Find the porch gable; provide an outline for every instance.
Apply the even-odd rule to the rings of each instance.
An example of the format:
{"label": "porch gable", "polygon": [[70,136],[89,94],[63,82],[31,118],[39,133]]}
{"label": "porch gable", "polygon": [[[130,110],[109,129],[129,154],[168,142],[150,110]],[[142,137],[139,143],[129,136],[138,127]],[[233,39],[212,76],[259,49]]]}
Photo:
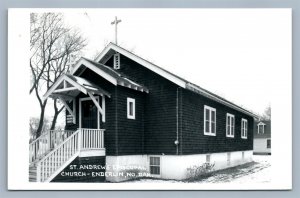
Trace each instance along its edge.
{"label": "porch gable", "polygon": [[[77,76],[73,76],[68,74],[65,74],[60,77],[44,95],[44,100],[48,98],[49,97],[53,98],[58,99],[63,103],[67,110],[73,118],[73,123],[76,124],[75,105],[75,97],[81,92],[89,96],[90,97],[97,108],[100,115],[101,113],[102,117],[102,121],[105,122],[105,96],[109,97],[110,99],[111,95],[111,94],[106,91],[93,83],[83,78]],[[102,105],[100,106],[94,97],[95,94],[101,95],[102,99]],[[71,102],[69,101],[73,101],[73,109],[71,109],[67,102]]]}

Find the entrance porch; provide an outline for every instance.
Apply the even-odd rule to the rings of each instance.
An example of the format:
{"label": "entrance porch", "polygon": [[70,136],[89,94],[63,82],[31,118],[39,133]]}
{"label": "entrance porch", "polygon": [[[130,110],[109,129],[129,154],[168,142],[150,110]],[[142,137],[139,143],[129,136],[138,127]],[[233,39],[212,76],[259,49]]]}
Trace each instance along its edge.
{"label": "entrance porch", "polygon": [[[101,124],[106,122],[105,107],[105,101],[106,97],[111,98],[110,94],[96,85],[85,79],[80,77],[65,74],[59,78],[47,92],[44,96],[44,100],[49,97],[60,100],[66,109],[66,124],[75,124],[78,128],[74,130],[58,130],[46,131],[38,138],[30,143],[29,148],[29,163],[30,161],[29,173],[30,181],[45,182],[49,182],[54,178],[71,163],[74,159],[82,157],[94,157],[105,156],[106,152],[104,144],[104,133],[105,129],[100,128]],[[78,99],[80,93],[85,96]]]}
{"label": "entrance porch", "polygon": [[[45,93],[44,98],[45,99],[49,97],[55,99],[57,99],[62,102],[66,109],[66,127],[71,124],[75,126],[72,131],[76,132],[79,131],[79,137],[82,141],[79,146],[80,152],[80,156],[100,156],[105,155],[104,138],[104,134],[105,129],[101,128],[106,121],[106,98],[110,98],[111,94],[107,91],[90,81],[84,78],[78,76],[74,76],[69,74],[64,74],[57,80],[49,90]],[[60,141],[63,142],[64,138],[62,137]],[[52,144],[50,139],[50,145]]]}

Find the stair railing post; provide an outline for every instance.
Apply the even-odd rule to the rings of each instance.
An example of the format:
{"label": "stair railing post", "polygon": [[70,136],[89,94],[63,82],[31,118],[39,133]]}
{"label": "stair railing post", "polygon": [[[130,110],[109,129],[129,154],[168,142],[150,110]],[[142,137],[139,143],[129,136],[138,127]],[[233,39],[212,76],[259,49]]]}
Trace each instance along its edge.
{"label": "stair railing post", "polygon": [[79,128],[78,139],[78,151],[80,151],[82,146],[81,143],[82,145],[82,130],[83,129]]}
{"label": "stair railing post", "polygon": [[34,157],[33,162],[37,157],[37,143],[35,143],[33,144],[34,148]]}
{"label": "stair railing post", "polygon": [[36,175],[37,173],[36,178],[37,182],[41,182],[41,162],[39,162],[38,164],[37,162],[37,166]]}
{"label": "stair railing post", "polygon": [[49,133],[50,137],[50,151],[53,147],[53,144],[52,146],[53,142],[53,132],[51,129]]}
{"label": "stair railing post", "polygon": [[51,149],[51,131],[50,129],[48,136],[48,148],[50,152]]}

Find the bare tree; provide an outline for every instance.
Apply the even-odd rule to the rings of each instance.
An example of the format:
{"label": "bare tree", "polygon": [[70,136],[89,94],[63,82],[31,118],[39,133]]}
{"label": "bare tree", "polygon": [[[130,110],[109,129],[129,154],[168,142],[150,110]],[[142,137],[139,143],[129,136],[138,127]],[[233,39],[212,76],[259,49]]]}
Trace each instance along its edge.
{"label": "bare tree", "polygon": [[262,116],[262,119],[267,120],[271,120],[271,106],[268,106],[265,110]]}
{"label": "bare tree", "polygon": [[[66,26],[63,20],[63,15],[59,13],[44,13],[40,14],[32,13],[30,18],[31,22],[31,29],[30,45],[31,55],[30,59],[31,79],[31,83],[30,94],[34,92],[39,103],[40,109],[40,114],[38,127],[36,132],[36,136],[39,137],[43,128],[44,117],[45,115],[45,110],[47,103],[47,99],[43,100],[42,96],[61,75],[69,71],[71,65],[70,62],[75,62],[80,57],[81,51],[86,45],[86,40],[81,36],[80,32]],[[58,103],[58,100],[54,100],[53,109],[54,107],[54,113],[52,123],[50,129],[54,129],[55,127],[58,115],[63,110],[63,106]]]}
{"label": "bare tree", "polygon": [[[39,117],[30,117],[29,128],[30,126],[30,141],[32,141],[32,140],[36,139],[36,134],[39,123]],[[45,131],[50,130],[50,119],[47,117],[45,117],[44,120],[43,129],[41,130]]]}

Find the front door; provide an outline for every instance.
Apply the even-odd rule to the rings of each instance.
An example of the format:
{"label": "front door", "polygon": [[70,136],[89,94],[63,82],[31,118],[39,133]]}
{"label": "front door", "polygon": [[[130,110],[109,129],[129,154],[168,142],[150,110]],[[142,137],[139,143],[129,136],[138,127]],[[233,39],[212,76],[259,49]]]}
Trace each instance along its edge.
{"label": "front door", "polygon": [[85,128],[96,129],[98,128],[98,120],[99,122],[98,116],[98,112],[97,108],[93,102],[93,101],[89,99],[87,100],[82,100],[81,103],[81,128]]}

